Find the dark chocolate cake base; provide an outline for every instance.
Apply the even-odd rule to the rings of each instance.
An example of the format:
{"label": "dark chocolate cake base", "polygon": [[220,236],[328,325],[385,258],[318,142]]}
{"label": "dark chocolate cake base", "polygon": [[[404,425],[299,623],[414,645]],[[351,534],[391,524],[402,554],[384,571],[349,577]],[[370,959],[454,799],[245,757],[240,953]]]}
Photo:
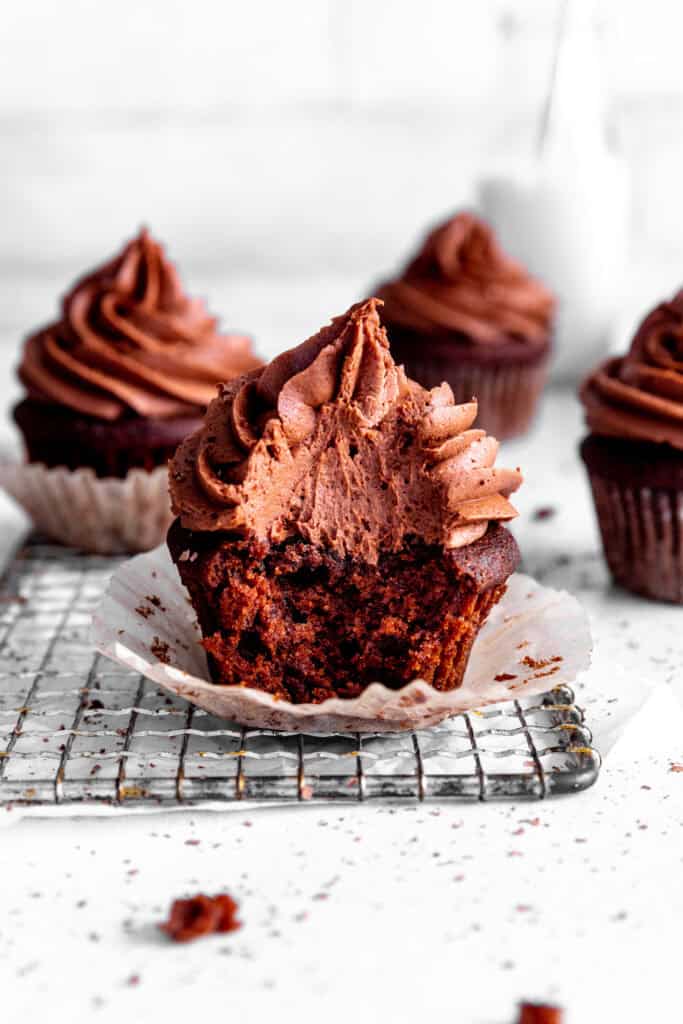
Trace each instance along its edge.
{"label": "dark chocolate cake base", "polygon": [[499,600],[520,558],[515,541],[503,526],[493,525],[482,539],[464,548],[448,552],[416,542],[397,553],[383,555],[377,566],[348,558],[342,559],[299,538],[269,547],[222,534],[192,533],[175,521],[168,535],[170,552],[197,613],[214,683],[257,688],[296,703],[323,701],[330,697],[356,698],[371,681],[396,689],[418,677],[442,691],[460,686],[473,643],[492,606]]}
{"label": "dark chocolate cake base", "polygon": [[390,344],[395,361],[404,365],[407,375],[427,388],[433,388],[445,381],[450,385],[457,403],[464,403],[476,396],[479,408],[475,425],[501,440],[527,433],[535,414],[539,398],[547,378],[551,343],[535,347],[510,339],[495,345],[474,345],[455,335],[421,335],[414,331],[387,324]]}
{"label": "dark chocolate cake base", "polygon": [[149,471],[168,462],[180,442],[191,432],[201,426],[202,416],[199,409],[196,415],[169,419],[156,419],[134,416],[111,422],[81,415],[62,406],[46,403],[33,399],[25,399],[14,408],[13,416],[23,435],[29,462],[45,464],[48,468],[63,467],[69,469],[92,468],[98,477],[113,477],[124,478],[130,469],[139,468]]}
{"label": "dark chocolate cake base", "polygon": [[587,469],[595,504],[605,557],[614,580],[628,590],[653,599],[683,604],[683,453],[665,444],[624,440],[590,435],[581,444],[581,455]]}

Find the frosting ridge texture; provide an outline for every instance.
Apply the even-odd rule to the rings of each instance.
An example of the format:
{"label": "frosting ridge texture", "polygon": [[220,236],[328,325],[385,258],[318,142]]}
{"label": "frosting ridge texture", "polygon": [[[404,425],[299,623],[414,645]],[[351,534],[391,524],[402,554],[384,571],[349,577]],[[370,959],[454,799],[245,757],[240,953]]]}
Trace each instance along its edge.
{"label": "frosting ridge texture", "polygon": [[377,292],[385,303],[385,318],[388,322],[423,332],[454,331],[472,344],[495,345],[511,339],[540,346],[548,341],[555,305],[553,295],[520,265],[502,251],[490,227],[471,213],[463,212],[430,231],[418,253],[399,277],[381,286]]}
{"label": "frosting ridge texture", "polygon": [[646,317],[638,329],[626,356],[609,359],[598,367],[585,381],[581,389],[581,397],[585,408],[587,423],[592,432],[600,435],[669,444],[683,450],[683,290],[670,301],[660,304]]}
{"label": "frosting ridge texture", "polygon": [[116,258],[79,280],[63,300],[61,318],[27,339],[18,373],[31,397],[63,405],[83,414],[110,422],[129,415],[165,418],[188,414],[205,407],[215,394],[217,382],[232,378],[258,365],[246,336],[217,334],[216,320],[208,314],[202,301],[185,296],[175,267],[166,259],[162,248],[144,229]]}

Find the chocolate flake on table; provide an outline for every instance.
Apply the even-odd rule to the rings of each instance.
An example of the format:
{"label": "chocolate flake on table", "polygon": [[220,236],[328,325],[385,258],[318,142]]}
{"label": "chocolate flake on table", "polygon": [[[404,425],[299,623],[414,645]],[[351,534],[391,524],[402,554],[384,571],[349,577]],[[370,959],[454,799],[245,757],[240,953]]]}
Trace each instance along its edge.
{"label": "chocolate flake on table", "polygon": [[158,636],[154,636],[150,649],[151,654],[164,664],[170,664],[170,648],[168,643],[161,640]]}
{"label": "chocolate flake on table", "polygon": [[553,506],[541,506],[536,508],[532,514],[532,519],[535,521],[541,521],[549,519],[556,515],[557,509]]}
{"label": "chocolate flake on table", "polygon": [[174,900],[167,921],[159,925],[160,929],[176,942],[186,942],[209,934],[230,932],[241,928],[241,923],[236,917],[238,905],[228,894],[222,893],[212,897],[200,894],[187,899]]}
{"label": "chocolate flake on table", "polygon": [[520,1004],[519,1011],[518,1024],[562,1024],[564,1017],[563,1010],[556,1005],[524,1002]]}
{"label": "chocolate flake on table", "polygon": [[141,603],[140,605],[135,608],[135,612],[143,618],[147,619],[156,612],[155,611],[154,608],[148,606]]}
{"label": "chocolate flake on table", "polygon": [[535,670],[544,669],[562,662],[562,656],[554,656],[544,659],[535,659],[527,655],[522,658],[522,664]]}
{"label": "chocolate flake on table", "polygon": [[517,678],[516,675],[503,672],[498,674],[493,677],[496,682],[505,682],[513,680]]}

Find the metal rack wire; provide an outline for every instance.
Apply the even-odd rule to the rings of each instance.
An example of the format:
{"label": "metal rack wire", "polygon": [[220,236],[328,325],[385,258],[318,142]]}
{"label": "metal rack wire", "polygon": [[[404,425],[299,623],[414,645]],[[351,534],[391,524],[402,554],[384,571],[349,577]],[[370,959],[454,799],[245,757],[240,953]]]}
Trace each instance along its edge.
{"label": "metal rack wire", "polygon": [[89,639],[90,619],[118,559],[82,555],[30,538],[17,554],[0,581],[0,803],[77,804],[88,802],[173,805],[220,801],[395,800],[537,798],[582,790],[595,783],[601,763],[571,689],[558,687],[541,698],[516,701],[459,716],[422,732],[371,736],[307,736],[248,729],[214,718],[95,653]]}

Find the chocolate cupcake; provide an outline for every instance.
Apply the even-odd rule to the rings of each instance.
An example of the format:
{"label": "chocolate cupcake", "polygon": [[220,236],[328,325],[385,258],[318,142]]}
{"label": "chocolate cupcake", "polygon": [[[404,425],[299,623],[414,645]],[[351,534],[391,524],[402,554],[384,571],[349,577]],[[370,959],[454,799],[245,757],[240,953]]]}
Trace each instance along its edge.
{"label": "chocolate cupcake", "polygon": [[295,703],[320,702],[331,696],[355,697],[375,680],[395,689],[418,677],[443,691],[459,687],[478,631],[518,563],[518,547],[502,523],[516,515],[507,497],[521,484],[520,471],[494,468],[498,443],[481,430],[470,429],[477,412],[476,401],[457,406],[447,383],[428,391],[409,379],[392,358],[376,299],[355,306],[298,347],[279,356],[270,365],[224,386],[209,408],[203,427],[183,442],[171,463],[170,484],[175,521],[168,535],[169,549],[196,610],[215,683],[257,688]]}
{"label": "chocolate cupcake", "polygon": [[590,434],[581,444],[581,454],[588,471],[607,563],[616,582],[637,594],[665,601],[683,603],[683,290],[670,301],[657,306],[642,322],[625,357],[608,359],[589,376],[580,390]]}
{"label": "chocolate cupcake", "polygon": [[476,425],[502,440],[527,431],[547,376],[555,302],[550,292],[500,249],[491,229],[471,213],[461,213],[431,231],[418,253],[399,277],[382,285],[377,291],[385,303],[384,318],[394,358],[404,365],[408,375],[430,389],[447,380],[458,403],[476,397],[480,408]]}
{"label": "chocolate cupcake", "polygon": [[27,339],[18,373],[28,395],[14,408],[14,418],[24,437],[28,461],[25,465],[1,465],[0,482],[27,511],[40,531],[68,545],[102,553],[144,550],[162,541],[170,521],[166,464],[180,441],[200,425],[206,407],[216,393],[217,385],[259,365],[244,335],[220,335],[201,301],[185,296],[175,269],[165,258],[161,247],[144,230],[118,257],[81,279],[63,299],[61,318]]}
{"label": "chocolate cupcake", "polygon": [[131,468],[150,470],[166,463],[180,441],[200,424],[204,409],[215,395],[216,385],[259,365],[246,336],[218,334],[215,319],[208,315],[202,301],[185,296],[174,266],[166,260],[162,247],[143,230],[115,259],[82,278],[63,299],[61,318],[27,339],[18,373],[29,394],[14,410],[14,417],[24,437],[29,461],[74,469],[90,466],[99,477],[124,477]]}

